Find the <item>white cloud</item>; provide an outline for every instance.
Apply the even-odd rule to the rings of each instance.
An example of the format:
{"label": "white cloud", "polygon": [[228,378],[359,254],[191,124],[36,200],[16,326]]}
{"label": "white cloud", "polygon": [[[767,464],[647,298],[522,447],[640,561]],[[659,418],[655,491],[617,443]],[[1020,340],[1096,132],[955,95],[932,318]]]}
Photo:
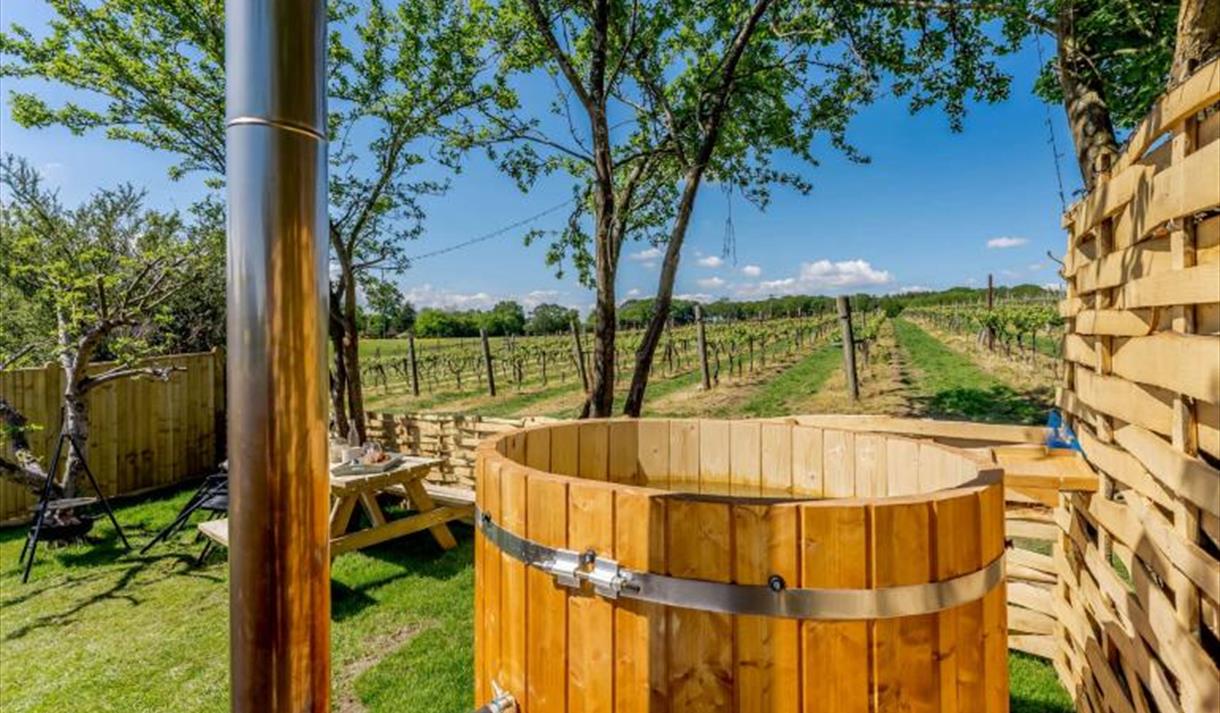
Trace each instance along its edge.
{"label": "white cloud", "polygon": [[703,293],[685,293],[674,295],[675,299],[704,303],[708,303],[714,301],[715,297],[709,294]]}
{"label": "white cloud", "polygon": [[520,298],[519,300],[525,309],[530,310],[542,303],[547,302],[555,302],[559,297],[561,293],[557,290],[533,290]]}
{"label": "white cloud", "polygon": [[801,263],[798,274],[794,276],[739,285],[736,290],[740,296],[761,296],[771,294],[800,294],[883,286],[893,282],[893,275],[888,271],[875,268],[867,261],[860,259],[833,262],[826,259]]}
{"label": "white cloud", "polygon": [[627,259],[641,264],[647,268],[653,268],[657,265],[657,260],[662,257],[662,253],[657,247],[651,247],[629,254]]}
{"label": "white cloud", "polygon": [[756,278],[762,275],[762,268],[757,265],[749,264],[751,265],[746,265],[741,268],[741,272],[746,276]]}
{"label": "white cloud", "polygon": [[898,288],[897,292],[900,294],[904,294],[924,292],[931,292],[934,290],[929,287],[921,285],[906,285]]}
{"label": "white cloud", "polygon": [[862,259],[834,262],[825,259],[812,262],[807,262],[802,264],[799,276],[800,281],[817,287],[832,288],[854,287],[884,285],[893,281],[892,275],[887,271],[874,269],[869,262]]}
{"label": "white cloud", "polygon": [[631,288],[626,293],[628,297],[637,297],[642,294],[640,288]]}
{"label": "white cloud", "polygon": [[696,260],[696,264],[701,267],[710,268],[719,268],[724,264],[724,260],[721,257],[713,255],[709,255],[707,256],[701,257]]}
{"label": "white cloud", "polygon": [[1032,263],[1027,266],[1028,270],[1035,272],[1041,270],[1046,266],[1044,264],[1039,262],[1040,263]]}
{"label": "white cloud", "polygon": [[986,244],[987,248],[992,249],[1004,249],[1022,246],[1028,243],[1028,239],[1021,237],[1009,237],[1006,236],[989,239]]}
{"label": "white cloud", "polygon": [[791,277],[780,279],[759,282],[758,286],[762,291],[771,290],[782,290],[794,286],[797,282],[796,278]]}
{"label": "white cloud", "polygon": [[430,284],[423,284],[411,288],[405,291],[404,296],[417,308],[434,307],[444,309],[485,309],[493,306],[498,300],[487,292],[465,293],[436,288]]}
{"label": "white cloud", "polygon": [[712,276],[714,277],[705,278],[697,280],[697,284],[700,288],[707,289],[714,289],[722,287],[725,285],[725,281],[721,277]]}

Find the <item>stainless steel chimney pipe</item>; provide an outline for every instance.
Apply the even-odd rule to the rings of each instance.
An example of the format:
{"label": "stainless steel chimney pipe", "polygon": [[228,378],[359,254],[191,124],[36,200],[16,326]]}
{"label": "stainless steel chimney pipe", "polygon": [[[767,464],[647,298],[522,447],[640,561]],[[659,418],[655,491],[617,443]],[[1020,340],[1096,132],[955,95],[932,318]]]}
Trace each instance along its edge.
{"label": "stainless steel chimney pipe", "polygon": [[325,54],[326,18],[324,0],[226,0],[226,172],[228,203],[228,442],[231,502],[229,517],[231,710],[246,713],[327,712],[329,704],[329,589],[326,373],[327,242]]}

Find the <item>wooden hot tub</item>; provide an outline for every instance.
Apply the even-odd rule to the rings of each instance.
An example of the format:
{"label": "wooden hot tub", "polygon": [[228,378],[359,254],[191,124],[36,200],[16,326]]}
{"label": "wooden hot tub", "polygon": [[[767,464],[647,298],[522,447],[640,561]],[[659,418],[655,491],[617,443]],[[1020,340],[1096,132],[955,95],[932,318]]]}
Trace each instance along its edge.
{"label": "wooden hot tub", "polygon": [[827,711],[1007,711],[1003,472],[959,449],[893,435],[818,428],[781,422],[690,420],[613,420],[552,424],[509,433],[481,444],[477,461],[476,703],[487,703],[500,688],[513,696],[523,713],[598,711]]}

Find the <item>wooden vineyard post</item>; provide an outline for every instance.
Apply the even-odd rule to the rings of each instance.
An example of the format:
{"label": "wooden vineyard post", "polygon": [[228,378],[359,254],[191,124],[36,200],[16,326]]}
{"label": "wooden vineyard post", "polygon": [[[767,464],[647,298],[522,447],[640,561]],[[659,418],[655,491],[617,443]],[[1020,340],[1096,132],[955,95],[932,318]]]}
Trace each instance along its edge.
{"label": "wooden vineyard post", "polygon": [[[994,284],[993,275],[989,273],[987,280],[987,311],[989,314],[993,311],[994,301]],[[994,352],[995,332],[994,327],[989,323],[986,328],[986,333],[987,349]]]}
{"label": "wooden vineyard post", "polygon": [[480,335],[483,359],[486,370],[488,391],[490,396],[495,397],[496,395],[495,379],[492,358],[487,333],[485,328],[480,328]]}
{"label": "wooden vineyard post", "polygon": [[850,300],[845,296],[837,296],[836,303],[841,327],[843,347],[844,368],[849,392],[853,401],[859,400],[859,393],[855,360],[854,337],[852,326]]}
{"label": "wooden vineyard post", "polygon": [[705,329],[701,305],[695,303],[694,312],[697,329],[697,339],[701,368],[703,390],[710,390],[711,386],[707,349]]}
{"label": "wooden vineyard post", "polygon": [[413,330],[408,332],[408,355],[410,374],[412,392],[413,396],[419,397],[419,380],[415,346],[415,340]]}
{"label": "wooden vineyard post", "polygon": [[585,362],[580,330],[577,320],[574,317],[570,322],[570,326],[573,342],[573,346],[574,356],[584,391],[587,394],[589,390],[589,383],[587,371],[585,367]]}

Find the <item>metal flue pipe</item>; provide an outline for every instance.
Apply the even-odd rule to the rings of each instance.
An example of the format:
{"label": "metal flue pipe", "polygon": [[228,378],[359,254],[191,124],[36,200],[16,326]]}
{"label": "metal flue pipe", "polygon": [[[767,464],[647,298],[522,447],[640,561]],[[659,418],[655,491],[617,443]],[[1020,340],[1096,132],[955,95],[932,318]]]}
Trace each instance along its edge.
{"label": "metal flue pipe", "polygon": [[329,591],[326,373],[327,243],[325,53],[326,14],[324,0],[226,0],[226,175],[228,199],[228,442],[231,500],[229,517],[231,710],[245,713],[323,712],[329,709]]}

